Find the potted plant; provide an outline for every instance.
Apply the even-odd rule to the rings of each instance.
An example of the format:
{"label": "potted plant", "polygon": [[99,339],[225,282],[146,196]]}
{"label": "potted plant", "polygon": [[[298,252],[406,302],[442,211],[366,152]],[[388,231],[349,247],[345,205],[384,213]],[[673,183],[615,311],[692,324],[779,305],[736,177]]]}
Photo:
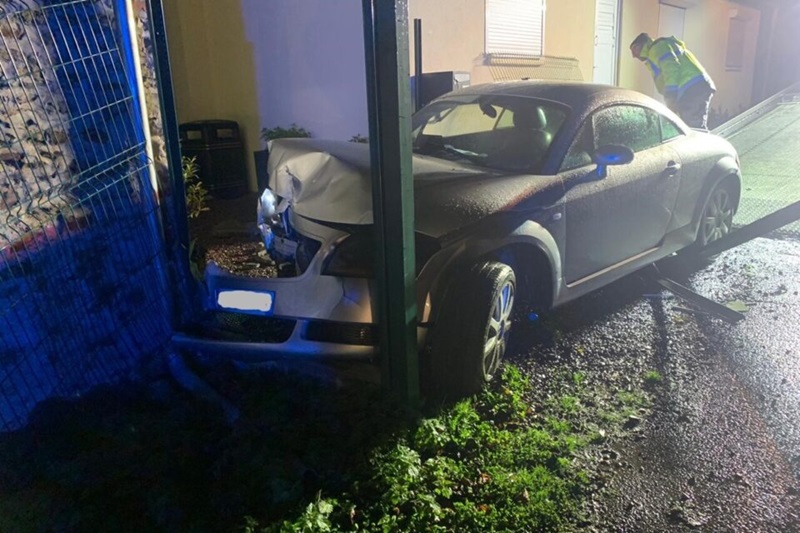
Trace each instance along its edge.
{"label": "potted plant", "polygon": [[[271,128],[262,128],[261,133],[261,138],[266,142],[276,139],[283,138],[306,138],[311,137],[311,133],[304,128],[293,123],[287,128],[279,126]],[[268,180],[267,168],[268,154],[268,148],[253,152],[255,163],[258,191],[262,191],[267,186]]]}

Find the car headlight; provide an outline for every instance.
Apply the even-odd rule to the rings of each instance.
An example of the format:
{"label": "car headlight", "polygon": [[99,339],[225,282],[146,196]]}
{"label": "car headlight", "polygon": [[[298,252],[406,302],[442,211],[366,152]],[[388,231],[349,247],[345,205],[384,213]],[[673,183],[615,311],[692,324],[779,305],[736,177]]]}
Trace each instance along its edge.
{"label": "car headlight", "polygon": [[278,210],[278,201],[276,196],[269,188],[265,188],[259,199],[257,208],[258,222],[259,225],[264,224],[273,225],[279,218],[277,210]]}
{"label": "car headlight", "polygon": [[374,278],[374,267],[375,251],[373,237],[370,230],[362,232],[351,234],[338,243],[327,259],[322,270],[323,275],[354,278]]}
{"label": "car headlight", "polygon": [[278,212],[278,200],[274,193],[268,188],[265,188],[258,200],[257,205],[257,226],[261,234],[266,249],[271,250],[274,237],[273,229],[279,226],[280,222],[280,215]]}

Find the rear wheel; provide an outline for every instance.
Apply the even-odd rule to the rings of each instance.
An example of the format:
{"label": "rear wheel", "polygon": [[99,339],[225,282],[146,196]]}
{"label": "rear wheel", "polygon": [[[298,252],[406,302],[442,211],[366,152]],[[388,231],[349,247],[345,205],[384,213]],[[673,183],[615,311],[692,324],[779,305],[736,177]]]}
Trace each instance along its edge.
{"label": "rear wheel", "polygon": [[735,211],[734,199],[730,185],[723,182],[714,189],[707,200],[701,217],[697,240],[697,247],[702,248],[728,234],[732,228],[732,222]]}
{"label": "rear wheel", "polygon": [[477,393],[495,376],[506,350],[516,294],[516,279],[513,269],[504,263],[489,261],[472,268],[451,285],[433,331],[428,354],[428,364],[424,366],[427,375],[422,375],[427,395],[443,396],[451,399]]}

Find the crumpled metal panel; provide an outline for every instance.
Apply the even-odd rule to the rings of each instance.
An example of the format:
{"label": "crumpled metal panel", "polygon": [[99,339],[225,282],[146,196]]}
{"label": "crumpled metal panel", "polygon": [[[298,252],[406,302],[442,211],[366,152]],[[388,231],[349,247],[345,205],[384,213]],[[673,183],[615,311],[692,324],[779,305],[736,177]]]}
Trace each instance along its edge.
{"label": "crumpled metal panel", "polygon": [[[321,222],[350,225],[372,224],[373,217],[368,146],[364,144],[312,139],[283,139],[270,142],[269,187],[280,196],[289,200],[295,214]],[[555,196],[548,195],[546,202],[557,200],[564,193],[558,176],[514,175],[430,157],[415,155],[413,160],[416,230],[437,238],[469,225],[497,212],[528,208],[528,200],[545,191],[555,192]]]}

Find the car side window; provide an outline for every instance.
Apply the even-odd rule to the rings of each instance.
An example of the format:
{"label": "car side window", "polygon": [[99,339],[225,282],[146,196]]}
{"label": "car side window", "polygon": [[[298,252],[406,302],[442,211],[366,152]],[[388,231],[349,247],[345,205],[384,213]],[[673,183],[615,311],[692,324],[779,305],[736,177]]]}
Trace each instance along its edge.
{"label": "car side window", "polygon": [[510,109],[504,108],[500,111],[500,116],[498,117],[495,129],[505,129],[513,127],[513,113]]}
{"label": "car side window", "polygon": [[594,141],[596,147],[607,145],[619,145],[626,146],[635,152],[639,152],[660,145],[662,141],[660,124],[656,113],[643,107],[628,105],[617,105],[605,108],[595,113],[592,119],[594,130]]}
{"label": "car side window", "polygon": [[661,126],[661,133],[662,143],[667,141],[683,135],[680,129],[670,120],[662,115],[659,115]]}
{"label": "car side window", "polygon": [[604,145],[620,145],[628,147],[636,153],[662,144],[662,125],[659,119],[660,115],[654,111],[646,108],[632,105],[616,105],[601,109],[584,122],[568,151],[565,157],[560,170],[562,172],[585,166],[592,162],[592,155],[597,148]]}
{"label": "car side window", "polygon": [[592,163],[592,154],[594,150],[592,127],[592,120],[586,120],[580,128],[561,165],[560,172],[571,170],[588,165]]}

